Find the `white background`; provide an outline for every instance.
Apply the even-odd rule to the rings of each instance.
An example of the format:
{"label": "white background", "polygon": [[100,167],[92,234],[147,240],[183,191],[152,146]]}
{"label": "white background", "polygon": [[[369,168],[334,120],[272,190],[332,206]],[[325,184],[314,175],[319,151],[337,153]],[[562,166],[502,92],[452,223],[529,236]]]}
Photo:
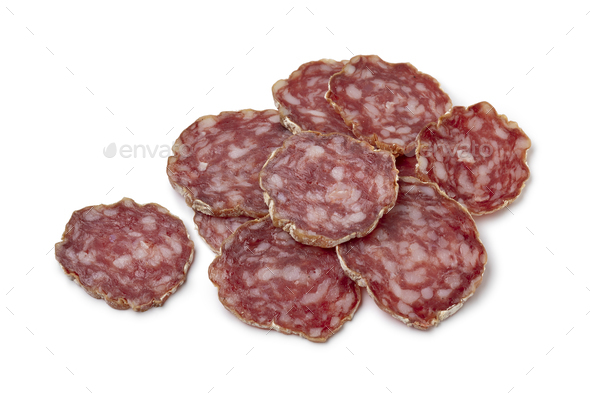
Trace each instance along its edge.
{"label": "white background", "polygon": [[[0,390],[8,392],[170,392],[301,391],[526,392],[589,391],[590,312],[589,213],[587,170],[590,104],[590,2],[521,3],[514,1],[476,2],[343,2],[317,3],[238,2],[203,6],[177,2],[22,2],[12,0],[0,6],[0,102],[2,218],[0,290],[1,366]],[[520,198],[508,209],[476,220],[489,255],[484,281],[473,298],[453,317],[427,332],[409,328],[379,310],[365,292],[362,305],[352,321],[324,345],[244,325],[223,308],[206,273],[213,256],[193,229],[191,211],[170,186],[164,170],[168,150],[182,130],[200,116],[245,108],[264,109],[273,107],[271,85],[306,62],[323,58],[348,59],[354,54],[377,54],[389,62],[409,62],[438,79],[456,105],[469,105],[485,99],[521,126],[533,141],[528,160],[533,174]],[[125,195],[141,203],[158,202],[182,218],[199,250],[185,285],[162,307],[143,313],[115,310],[92,298],[63,274],[52,252],[73,210],[89,205],[116,202]],[[102,150],[110,144],[149,147],[155,157],[138,150],[136,156],[105,158]]]}

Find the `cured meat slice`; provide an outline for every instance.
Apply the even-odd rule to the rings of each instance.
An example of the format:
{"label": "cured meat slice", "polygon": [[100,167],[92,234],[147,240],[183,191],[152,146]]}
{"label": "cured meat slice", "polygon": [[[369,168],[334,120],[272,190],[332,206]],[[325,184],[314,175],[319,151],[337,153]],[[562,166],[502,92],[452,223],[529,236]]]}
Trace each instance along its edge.
{"label": "cured meat slice", "polygon": [[335,73],[340,72],[346,61],[341,62],[329,59],[323,59],[318,61],[313,61],[302,65],[285,80],[279,80],[273,85],[272,90],[275,103],[281,116],[281,123],[293,133],[308,130],[312,130],[327,133],[335,132],[347,135],[354,136],[341,117],[326,100],[325,96],[328,90],[329,79]]}
{"label": "cured meat slice", "polygon": [[168,159],[167,174],[172,185],[185,199],[186,203],[195,210],[205,214],[223,217],[233,217],[238,216],[261,217],[269,213],[258,184],[259,172],[273,150],[280,146],[291,134],[280,124],[280,116],[276,110],[255,111],[248,109],[236,112],[223,112],[216,116],[205,116],[198,119],[179,136],[172,149],[175,154]]}
{"label": "cured meat slice", "polygon": [[247,222],[241,226],[223,243],[221,255],[217,257],[209,267],[209,278],[218,289],[219,299],[224,306],[242,321],[250,325],[267,329],[274,329],[286,334],[297,334],[311,341],[323,342],[339,330],[346,321],[351,320],[360,303],[361,295],[359,287],[345,275],[340,266],[334,249],[326,249],[304,245],[295,241],[285,232],[273,226],[269,217]]}
{"label": "cured meat slice", "polygon": [[391,152],[375,149],[367,143],[341,134],[325,134],[309,131],[305,131],[294,135],[272,154],[260,174],[260,182],[274,225],[282,228],[301,243],[329,248],[355,237],[361,237],[371,232],[383,214],[390,210],[395,203],[397,192],[397,170]]}
{"label": "cured meat slice", "polygon": [[429,75],[419,72],[411,63],[387,63],[377,56],[355,56],[343,67],[342,71],[332,76],[329,83],[329,91],[326,96],[328,100],[341,115],[344,120],[358,138],[365,140],[380,148],[391,150],[395,156],[415,150],[415,138],[425,125],[437,119],[451,108],[451,101],[447,94],[443,92],[438,81]]}
{"label": "cured meat slice", "polygon": [[415,172],[416,170],[417,160],[415,155],[409,156],[402,154],[396,158],[396,167],[399,171],[399,176],[402,177],[408,177],[406,176],[414,177],[416,176]]}
{"label": "cured meat slice", "polygon": [[88,206],[73,213],[60,242],[55,245],[56,258],[67,275],[76,282],[90,295],[96,298],[102,298],[112,307],[120,310],[131,308],[136,311],[145,311],[154,306],[160,306],[184,283],[189,268],[193,260],[194,246],[182,221],[160,205],[154,204],[139,205],[129,198],[124,198],[119,202],[109,205]]}
{"label": "cured meat slice", "polygon": [[337,251],[341,264],[347,274],[361,286],[366,286],[369,294],[381,309],[410,326],[420,329],[427,329],[455,313],[474,292],[482,279],[487,259],[487,254],[481,242],[474,222],[471,216],[460,204],[444,195],[435,184],[421,182],[415,178],[405,177],[400,179],[399,197],[395,207],[381,219],[376,229],[368,236],[339,245]]}
{"label": "cured meat slice", "polygon": [[194,219],[199,234],[212,251],[219,255],[220,251],[221,245],[226,238],[227,238],[242,224],[252,219],[252,218],[243,216],[233,217],[216,217],[203,214],[199,212],[195,212]]}
{"label": "cured meat slice", "polygon": [[527,151],[531,145],[531,141],[516,122],[510,121],[503,115],[498,115],[495,109],[488,102],[481,102],[467,108],[459,106],[454,108],[435,123],[430,124],[422,130],[418,138],[417,158],[419,163],[416,173],[421,180],[436,182],[447,195],[461,203],[474,215],[488,214],[505,207],[519,196],[530,174],[526,161]]}

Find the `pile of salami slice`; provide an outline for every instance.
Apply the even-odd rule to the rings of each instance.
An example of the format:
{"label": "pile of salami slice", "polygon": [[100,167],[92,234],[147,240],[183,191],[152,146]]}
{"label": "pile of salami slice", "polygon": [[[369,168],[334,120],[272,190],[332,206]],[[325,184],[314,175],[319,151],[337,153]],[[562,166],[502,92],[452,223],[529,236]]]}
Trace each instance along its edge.
{"label": "pile of salami slice", "polygon": [[307,63],[271,88],[277,110],[227,112],[197,119],[177,140],[167,166],[169,181],[195,211],[194,220],[200,235],[217,255],[209,268],[210,279],[218,288],[220,302],[243,322],[254,326],[299,335],[313,341],[324,341],[350,320],[360,303],[359,286],[364,287],[380,308],[410,326],[426,330],[456,312],[480,285],[488,258],[472,216],[490,213],[507,205],[519,195],[529,175],[525,157],[531,141],[517,125],[498,114],[490,104],[482,102],[469,107],[453,107],[450,99],[436,80],[408,63],[391,64],[376,56],[356,56],[348,61],[321,60]]}
{"label": "pile of salami slice", "polygon": [[[472,216],[495,212],[518,198],[530,173],[525,159],[531,142],[518,125],[497,112],[487,101],[467,107],[454,107],[436,79],[407,63],[389,63],[375,56],[355,56],[347,61],[322,60],[309,62],[271,87],[276,109],[234,111],[200,117],[178,137],[166,169],[171,184],[193,210],[198,233],[217,255],[209,267],[209,278],[217,288],[221,304],[246,324],[323,342],[338,331],[360,306],[362,286],[381,309],[409,326],[426,330],[458,311],[481,283],[488,258]],[[143,310],[162,303],[184,281],[194,247],[173,216],[157,205],[141,207],[128,199],[117,204],[84,209],[75,212],[56,251],[61,266],[94,296],[105,298],[113,307]],[[100,258],[104,270],[94,268]]]}

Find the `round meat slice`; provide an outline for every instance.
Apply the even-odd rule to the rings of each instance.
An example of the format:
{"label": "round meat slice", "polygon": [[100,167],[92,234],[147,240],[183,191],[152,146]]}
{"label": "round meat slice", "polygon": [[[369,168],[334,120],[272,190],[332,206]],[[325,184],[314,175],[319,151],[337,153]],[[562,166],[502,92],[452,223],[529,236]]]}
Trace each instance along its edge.
{"label": "round meat slice", "polygon": [[264,202],[263,196],[258,184],[259,172],[269,156],[278,147],[291,135],[280,123],[280,116],[276,110],[255,111],[248,109],[236,112],[223,112],[216,116],[205,116],[200,118],[182,133],[172,148],[174,155],[168,158],[167,174],[172,185],[184,198],[187,204],[197,211],[210,215],[221,217],[249,216],[257,218],[268,214],[268,209]]}
{"label": "round meat slice", "polygon": [[416,170],[417,160],[415,155],[409,156],[402,154],[396,158],[396,167],[399,171],[399,176],[402,177],[408,177],[406,176],[414,177],[416,176],[415,172]]}
{"label": "round meat slice", "polygon": [[377,56],[355,56],[343,67],[342,71],[332,76],[329,83],[329,91],[326,96],[328,100],[340,114],[356,136],[380,148],[391,150],[396,156],[414,150],[416,146],[415,139],[422,128],[429,123],[436,120],[451,108],[451,101],[447,94],[443,92],[438,81],[429,75],[419,72],[411,63],[400,63],[394,64],[386,62]]}
{"label": "round meat slice", "polygon": [[420,329],[428,329],[456,312],[473,293],[481,282],[487,259],[487,255],[471,215],[458,203],[444,195],[435,184],[421,182],[415,178],[405,177],[400,179],[399,197],[395,207],[381,219],[376,229],[368,236],[339,245],[337,251],[342,266],[347,274],[361,286],[367,287],[368,292],[381,309],[410,326]]}
{"label": "round meat slice", "polygon": [[184,283],[189,268],[193,260],[194,246],[182,221],[160,205],[154,204],[139,205],[129,198],[124,198],[120,201],[110,205],[89,206],[74,212],[66,226],[62,239],[55,247],[56,258],[67,275],[81,286],[91,296],[104,299],[111,307],[121,310],[131,308],[135,311],[145,311],[152,307],[160,306]]}
{"label": "round meat slice", "polygon": [[317,61],[313,61],[302,65],[285,80],[279,80],[273,85],[272,90],[275,103],[281,116],[281,123],[294,134],[304,130],[312,130],[324,133],[336,132],[350,136],[354,136],[341,117],[327,101],[325,97],[328,90],[329,79],[335,73],[340,72],[346,61],[337,61],[329,59],[324,59]]}
{"label": "round meat slice", "polygon": [[219,299],[224,306],[242,321],[256,327],[276,330],[286,334],[296,334],[315,342],[323,342],[338,331],[346,321],[351,320],[360,303],[361,295],[359,287],[345,275],[340,266],[334,249],[325,249],[301,244],[296,242],[285,232],[273,226],[270,217],[249,221],[241,226],[223,243],[221,255],[215,259],[209,268],[209,278],[218,289]]}
{"label": "round meat slice", "polygon": [[498,115],[495,109],[487,102],[481,102],[467,108],[459,106],[454,108],[435,123],[430,124],[422,130],[418,138],[417,158],[419,164],[416,171],[418,179],[437,183],[446,194],[461,203],[474,215],[488,214],[505,207],[519,196],[530,174],[526,161],[527,151],[531,145],[531,141],[516,122],[508,121],[505,115]]}
{"label": "round meat slice", "polygon": [[203,214],[199,212],[195,212],[194,219],[198,232],[201,237],[214,253],[220,254],[221,243],[228,237],[241,225],[253,218],[243,216],[233,217],[216,217]]}
{"label": "round meat slice", "polygon": [[395,166],[394,158],[390,152],[375,149],[367,143],[341,134],[322,134],[317,132],[305,131],[294,135],[272,154],[260,174],[260,182],[274,225],[282,228],[301,243],[329,248],[353,238],[364,236],[372,231],[383,214],[394,206],[397,195],[397,170]]}

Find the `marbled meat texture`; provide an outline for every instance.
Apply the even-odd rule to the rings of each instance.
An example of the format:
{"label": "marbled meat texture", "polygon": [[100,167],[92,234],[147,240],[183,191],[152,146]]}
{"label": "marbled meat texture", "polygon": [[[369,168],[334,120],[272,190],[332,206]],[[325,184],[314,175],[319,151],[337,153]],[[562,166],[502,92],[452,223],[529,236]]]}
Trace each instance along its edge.
{"label": "marbled meat texture", "polygon": [[370,295],[381,309],[410,326],[420,329],[426,329],[437,324],[457,311],[474,292],[482,279],[487,259],[487,254],[480,240],[474,221],[470,215],[460,204],[444,195],[435,184],[421,182],[415,178],[405,177],[400,179],[399,197],[395,207],[381,219],[376,229],[368,236],[339,245],[337,249],[341,264],[349,276],[362,286],[366,286]]}
{"label": "marbled meat texture", "polygon": [[243,216],[233,217],[218,217],[206,215],[199,212],[195,212],[194,219],[198,232],[201,237],[214,253],[219,254],[222,242],[227,238],[242,224],[252,219],[252,218]]}
{"label": "marbled meat texture", "polygon": [[342,62],[329,59],[324,59],[317,61],[313,61],[302,65],[285,80],[279,80],[273,85],[272,90],[275,103],[281,116],[282,124],[293,133],[308,130],[318,131],[324,133],[338,132],[350,136],[354,136],[339,114],[327,101],[325,97],[328,90],[328,83],[331,76],[336,73],[340,72],[346,61]]}
{"label": "marbled meat texture", "polygon": [[188,270],[193,260],[194,246],[182,221],[164,208],[156,204],[137,205],[132,199],[125,198],[115,204],[91,206],[75,211],[67,224],[61,241],[55,245],[56,258],[66,274],[84,288],[88,294],[96,298],[103,298],[112,308],[125,309],[131,308],[136,311],[145,311],[153,306],[161,306],[167,299],[185,281]]}
{"label": "marbled meat texture", "polygon": [[269,213],[258,184],[259,172],[273,150],[280,146],[291,135],[280,123],[280,116],[276,110],[255,111],[249,109],[236,112],[223,112],[217,116],[205,116],[200,118],[182,133],[173,147],[174,155],[168,159],[167,174],[172,185],[185,199],[188,205],[198,212],[221,217],[247,216],[257,218]]}
{"label": "marbled meat texture", "polygon": [[295,240],[305,244],[329,248],[355,237],[361,237],[371,232],[383,214],[390,210],[395,203],[397,192],[397,172],[393,156],[390,152],[376,149],[367,143],[344,135],[336,134],[322,134],[317,132],[305,131],[294,135],[287,140],[282,147],[276,150],[261,171],[260,180],[274,225],[282,228],[291,234]]}
{"label": "marbled meat texture", "polygon": [[396,158],[396,167],[399,172],[399,177],[406,177],[408,176],[413,177],[417,176],[415,175],[416,170],[417,160],[415,155],[409,156],[402,154]]}
{"label": "marbled meat texture", "polygon": [[341,72],[332,76],[329,83],[329,91],[326,96],[329,102],[333,105],[356,136],[373,144],[380,148],[391,150],[396,156],[414,150],[416,145],[415,138],[425,125],[436,120],[451,108],[451,101],[447,94],[443,92],[437,80],[430,76],[419,71],[409,63],[394,64],[385,62],[376,55],[370,56],[355,56],[343,68]]}
{"label": "marbled meat texture", "polygon": [[223,243],[221,255],[215,259],[209,268],[209,276],[214,285],[218,287],[218,295],[222,304],[242,321],[250,325],[266,329],[275,329],[286,334],[297,334],[314,342],[323,342],[339,330],[346,321],[351,320],[360,303],[361,295],[359,287],[345,275],[340,266],[334,249],[326,249],[304,245],[295,241],[285,232],[273,226],[270,217],[247,222]]}
{"label": "marbled meat texture", "polygon": [[474,215],[488,214],[504,207],[516,199],[520,194],[530,174],[526,161],[527,151],[531,145],[531,141],[516,122],[508,121],[505,115],[498,115],[495,109],[487,102],[481,102],[467,108],[459,106],[454,108],[437,122],[429,125],[422,130],[419,136],[417,153],[418,163],[417,175],[421,180],[436,182],[447,195],[461,203]]}

